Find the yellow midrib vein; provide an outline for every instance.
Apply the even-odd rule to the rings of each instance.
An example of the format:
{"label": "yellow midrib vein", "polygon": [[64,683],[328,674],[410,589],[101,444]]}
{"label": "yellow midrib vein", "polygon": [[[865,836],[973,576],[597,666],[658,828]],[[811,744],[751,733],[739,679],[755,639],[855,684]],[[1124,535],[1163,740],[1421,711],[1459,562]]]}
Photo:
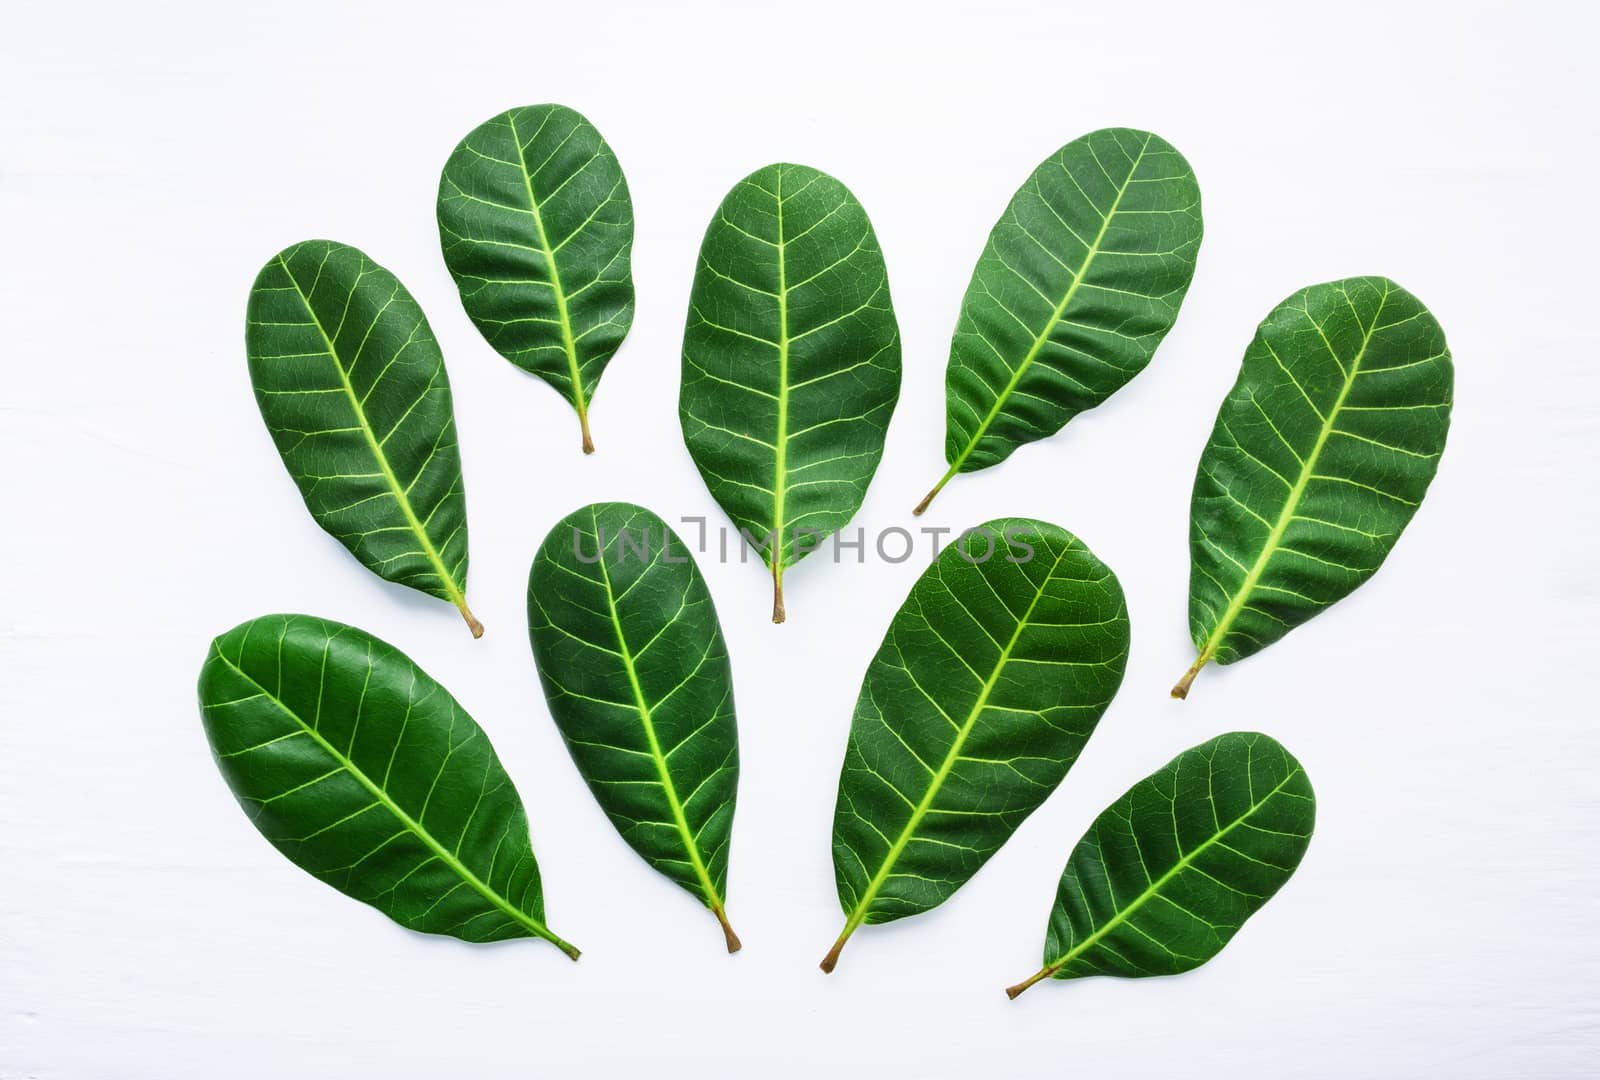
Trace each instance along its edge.
{"label": "yellow midrib vein", "polygon": [[1197,666],[1211,659],[1254,592],[1267,566],[1277,551],[1313,475],[1320,455],[1335,429],[1335,423],[1351,391],[1368,347],[1377,330],[1379,318],[1389,295],[1386,290],[1364,334],[1361,345],[1354,357],[1335,401],[1324,418],[1317,438],[1311,450],[1302,462],[1300,472],[1257,558],[1200,652]]}
{"label": "yellow midrib vein", "polygon": [[913,837],[958,759],[965,742],[979,717],[987,706],[989,698],[1016,645],[1061,563],[1072,548],[1072,543],[1068,542],[1041,581],[1033,599],[1019,620],[1013,633],[1001,653],[938,770],[930,779],[929,786],[861,897],[846,923],[846,936],[860,925],[900,856]]}
{"label": "yellow midrib vein", "polygon": [[450,601],[465,612],[464,592],[456,584],[410,503],[409,497],[389,463],[381,444],[374,432],[331,338],[313,307],[309,298],[280,253],[277,259],[321,338],[332,365],[336,372],[365,439],[409,528],[416,537]]}
{"label": "yellow midrib vein", "polygon": [[[688,824],[684,810],[678,796],[655,730],[651,711],[643,692],[617,609],[615,595],[601,544],[599,565],[606,594],[607,611],[645,735],[652,760],[682,843],[710,908],[721,919],[724,908],[722,900],[710,878]],[[591,520],[598,542],[600,535],[599,525],[591,511]]]}
{"label": "yellow midrib vein", "polygon": [[776,166],[777,267],[778,271],[777,297],[779,322],[777,423],[775,443],[774,513],[771,564],[776,588],[780,588],[784,564],[785,545],[783,539],[785,519],[789,385],[789,328],[787,307],[786,258],[782,189],[782,164]]}
{"label": "yellow midrib vein", "polygon": [[535,935],[552,943],[576,960],[578,950],[557,936],[542,923],[519,909],[486,884],[451,852],[436,840],[428,830],[395,802],[384,788],[374,782],[342,752],[331,744],[296,712],[214,645],[213,652],[217,658],[253,686],[292,720],[349,774],[383,805],[442,862],[498,910]]}
{"label": "yellow midrib vein", "polygon": [[966,446],[951,465],[945,481],[952,477],[975,449],[1025,375],[1042,351],[1054,330],[1059,325],[1098,254],[1120,205],[1148,149],[1151,139],[1147,137],[1103,219],[1100,227],[1062,299],[1001,392]]}
{"label": "yellow midrib vein", "polygon": [[572,330],[565,293],[560,278],[555,253],[549,241],[535,195],[524,149],[516,126],[515,111],[506,113],[509,126],[517,152],[520,171],[540,246],[549,271],[551,288],[556,302],[558,320],[574,395],[574,404],[587,441],[586,400],[582,384],[575,339]]}

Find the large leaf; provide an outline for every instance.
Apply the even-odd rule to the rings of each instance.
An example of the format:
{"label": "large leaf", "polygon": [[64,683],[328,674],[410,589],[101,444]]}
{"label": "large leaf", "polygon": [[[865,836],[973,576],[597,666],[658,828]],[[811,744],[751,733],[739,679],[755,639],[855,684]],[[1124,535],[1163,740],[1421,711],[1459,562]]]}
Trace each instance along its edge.
{"label": "large leaf", "polygon": [[763,556],[774,582],[773,622],[784,621],[783,572],[854,516],[882,456],[886,428],[898,397],[901,367],[900,342],[883,259],[867,214],[849,190],[835,178],[803,165],[773,164],[746,177],[726,197],[705,233],[691,295],[683,352],[680,416],[685,441],[713,496]]}
{"label": "large leaf", "polygon": [[1170,144],[1148,132],[1117,128],[1095,131],[1066,145],[1039,166],[1020,188],[993,229],[969,284],[952,342],[947,371],[946,472],[915,510],[920,514],[954,475],[997,465],[1023,444],[1052,435],[1077,414],[1100,404],[1143,369],[1174,322],[1191,279],[1203,231],[1199,189],[1189,164]]}
{"label": "large leaf", "polygon": [[1176,974],[1196,968],[1217,954],[1251,916],[1287,882],[1306,851],[1313,829],[1316,800],[1301,765],[1280,745],[1262,733],[1229,733],[1192,748],[1134,786],[1097,818],[1068,859],[1048,925],[1042,970],[1006,991],[1012,999],[1042,978],[1070,979],[1096,975],[1139,977]]}
{"label": "large leaf", "polygon": [[477,638],[484,630],[464,601],[468,556],[465,502],[450,388],[439,347],[420,308],[396,277],[353,247],[313,239],[288,248],[269,261],[255,280],[248,303],[246,341],[250,372],[262,416],[314,519],[377,575],[455,603]]}
{"label": "large leaf", "polygon": [[1445,446],[1453,393],[1453,366],[1441,327],[1419,300],[1386,278],[1365,276],[1313,286],[1286,299],[1265,318],[1245,354],[1240,377],[1226,398],[1199,464],[1192,499],[1189,622],[1199,658],[1171,692],[1181,699],[1199,670],[1209,661],[1227,664],[1255,653],[1352,591],[1379,568],[1424,497]]}
{"label": "large leaf", "polygon": [[544,938],[577,960],[578,951],[546,928],[539,871],[531,850],[525,809],[483,731],[447,691],[396,649],[360,630],[307,615],[268,615],[242,624],[212,641],[198,683],[203,721],[218,766],[253,824],[289,860],[349,896],[370,904],[407,928],[479,942],[528,937]]}
{"label": "large leaf", "polygon": [[944,550],[911,590],[868,669],[854,715],[840,781],[833,836],[834,866],[846,926],[821,966],[830,972],[844,944],[860,924],[885,922],[932,909],[965,883],[1059,784],[1079,754],[1122,681],[1129,643],[1129,625],[1123,595],[1115,576],[1079,540],[1057,526],[1025,518],[991,521]]}
{"label": "large leaf", "polygon": [[587,413],[601,374],[629,331],[635,307],[630,258],[634,226],[631,198],[617,158],[596,129],[579,113],[556,104],[511,108],[470,131],[444,164],[436,207],[443,254],[470,318],[500,355],[553,386],[574,406],[579,419],[584,453],[593,452]]}
{"label": "large leaf", "polygon": [[723,909],[738,772],[738,749],[731,670],[717,615],[706,584],[684,544],[660,518],[644,508],[624,503],[600,503],[573,512],[554,527],[535,556],[528,582],[528,621],[533,652],[550,710],[582,776],[620,834],[649,864],[699,898],[720,921],[730,953],[741,947]]}

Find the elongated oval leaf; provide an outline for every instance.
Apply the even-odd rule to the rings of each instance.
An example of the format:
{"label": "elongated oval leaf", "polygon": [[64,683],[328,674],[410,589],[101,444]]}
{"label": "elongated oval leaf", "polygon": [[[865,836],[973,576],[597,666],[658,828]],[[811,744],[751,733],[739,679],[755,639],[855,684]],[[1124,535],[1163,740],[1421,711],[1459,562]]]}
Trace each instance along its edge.
{"label": "elongated oval leaf", "polygon": [[834,866],[846,926],[821,966],[830,972],[845,942],[862,923],[880,923],[923,912],[941,903],[970,878],[1057,786],[1072,766],[1122,681],[1129,643],[1129,625],[1123,595],[1115,576],[1079,540],[1057,526],[1027,518],[988,522],[946,549],[916,583],[868,669],[853,719],[840,781],[833,836]]}
{"label": "elongated oval leaf", "polygon": [[946,472],[914,512],[920,514],[954,475],[997,465],[1023,444],[1052,435],[1079,413],[1099,405],[1145,367],[1174,322],[1193,274],[1203,231],[1199,189],[1189,164],[1171,145],[1149,132],[1117,128],[1098,130],[1067,144],[1039,166],[1019,189],[991,233],[963,301],[947,367]]}
{"label": "elongated oval leaf", "polygon": [[1042,970],[1006,991],[1013,998],[1043,978],[1071,979],[1097,975],[1137,977],[1179,974],[1214,958],[1250,917],[1287,882],[1304,855],[1313,830],[1316,800],[1301,765],[1275,740],[1258,733],[1229,733],[1192,748],[1134,786],[1097,818],[1068,859],[1048,926]]}
{"label": "elongated oval leaf", "polygon": [[313,240],[289,247],[269,261],[255,280],[248,302],[246,340],[250,372],[262,416],[314,519],[377,575],[455,603],[477,638],[484,630],[465,603],[468,556],[465,501],[450,388],[440,349],[420,308],[397,278],[355,248],[330,241]]}
{"label": "elongated oval leaf", "polygon": [[626,503],[599,503],[571,513],[553,528],[534,559],[528,581],[528,622],[534,656],[550,710],[581,774],[624,840],[652,866],[705,903],[722,925],[729,953],[741,946],[725,915],[726,875],[739,765],[731,668],[711,595],[686,546],[661,519],[646,509]]}
{"label": "elongated oval leaf", "polygon": [[203,723],[219,768],[253,824],[285,857],[329,885],[378,909],[406,928],[479,942],[528,937],[544,938],[577,960],[578,951],[545,927],[540,875],[532,852],[524,808],[485,734],[449,693],[398,650],[359,629],[303,615],[268,615],[243,624],[213,640],[200,674],[199,693]]}
{"label": "elongated oval leaf", "polygon": [[1255,653],[1352,591],[1376,571],[1417,509],[1436,471],[1445,444],[1453,395],[1453,366],[1441,326],[1419,300],[1386,278],[1365,276],[1313,286],[1286,299],[1264,319],[1245,354],[1240,377],[1226,398],[1199,464],[1192,499],[1189,622],[1199,658],[1171,693],[1184,698],[1195,675],[1209,661],[1228,664]]}
{"label": "elongated oval leaf", "polygon": [[774,585],[773,622],[784,621],[783,571],[856,514],[882,455],[886,429],[898,397],[901,368],[900,341],[881,252],[866,212],[847,188],[831,176],[804,166],[775,163],[744,178],[725,198],[705,235],[692,290],[683,350],[680,416],[685,442],[712,494],[770,567]]}
{"label": "elongated oval leaf", "polygon": [[588,407],[604,369],[629,331],[634,311],[631,251],[634,227],[631,197],[616,155],[590,122],[569,107],[547,104],[510,109],[481,124],[462,140],[443,167],[436,210],[444,258],[470,318],[500,355],[551,385],[573,405],[579,418],[584,453],[594,451],[588,423]]}

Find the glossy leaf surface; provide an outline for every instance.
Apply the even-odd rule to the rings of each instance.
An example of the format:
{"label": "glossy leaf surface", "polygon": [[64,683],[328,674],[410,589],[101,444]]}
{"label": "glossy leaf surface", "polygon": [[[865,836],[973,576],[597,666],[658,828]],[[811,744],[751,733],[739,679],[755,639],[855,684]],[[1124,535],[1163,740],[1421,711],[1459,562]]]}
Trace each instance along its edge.
{"label": "glossy leaf surface", "polygon": [[882,254],[864,209],[842,182],[805,165],[773,164],[746,177],[726,197],[705,233],[691,295],[683,348],[680,416],[685,442],[710,491],[736,525],[761,551],[774,581],[774,623],[784,620],[782,572],[855,515],[882,456],[886,428],[898,397],[901,367],[900,342]]}
{"label": "glossy leaf surface", "polygon": [[1146,131],[1114,128],[1096,131],[1067,144],[1038,167],[1017,192],[990,234],[964,298],[947,365],[946,473],[915,511],[921,513],[953,475],[997,465],[1021,445],[1052,435],[1077,414],[1100,404],[1148,365],[1156,349],[1173,324],[1192,277],[1203,232],[1199,187],[1186,160],[1166,141]]}
{"label": "glossy leaf surface", "polygon": [[582,508],[556,524],[537,553],[528,581],[528,617],[531,643],[547,702],[577,767],[606,814],[630,846],[652,866],[700,899],[721,922],[730,953],[740,947],[725,915],[724,902],[739,761],[731,670],[717,615],[704,580],[684,544],[659,517],[639,506],[602,502]]}
{"label": "glossy leaf surface", "polygon": [[1098,817],[1070,855],[1050,918],[1042,970],[1006,992],[1013,998],[1042,978],[1070,979],[1098,975],[1137,977],[1178,974],[1199,966],[1216,955],[1251,916],[1287,882],[1306,851],[1314,826],[1315,800],[1309,780],[1299,763],[1276,741],[1257,733],[1229,733],[1190,749],[1136,785]]}
{"label": "glossy leaf surface", "polygon": [[1412,517],[1432,480],[1445,444],[1453,396],[1453,365],[1441,326],[1419,300],[1384,277],[1362,277],[1313,286],[1288,298],[1267,316],[1246,351],[1239,379],[1226,397],[1199,464],[1191,506],[1189,627],[1200,656],[1172,693],[1184,698],[1196,673],[1209,661],[1228,664],[1253,654],[1346,595],[1377,571]]}
{"label": "glossy leaf surface", "polygon": [[360,630],[307,615],[268,615],[243,624],[212,641],[198,681],[202,718],[217,764],[252,823],[288,859],[331,886],[378,909],[406,928],[481,942],[533,936],[548,940],[576,959],[578,951],[546,928],[539,871],[532,852],[524,808],[485,734],[448,692],[395,648]]}
{"label": "glossy leaf surface", "polygon": [[441,175],[437,211],[443,254],[469,316],[499,354],[551,385],[575,407],[580,423],[584,452],[593,452],[587,412],[602,373],[629,330],[634,310],[631,252],[634,224],[631,198],[616,155],[589,121],[564,105],[545,104],[512,109],[493,117],[467,135],[448,159]]}
{"label": "glossy leaf surface", "polygon": [[465,502],[450,387],[439,346],[420,308],[396,277],[351,246],[313,239],[284,250],[265,265],[251,289],[247,312],[246,346],[257,402],[276,445],[315,520],[377,575],[449,601],[459,608],[476,638],[483,630],[464,601],[468,559]]}
{"label": "glossy leaf surface", "polygon": [[1113,573],[1077,539],[1057,526],[1027,518],[992,521],[945,549],[912,589],[869,667],[854,714],[839,786],[833,838],[834,870],[847,925],[822,965],[828,971],[856,927],[921,913],[941,903],[970,878],[1059,784],[1083,748],[1122,680],[1129,644],[1129,624],[1122,591]]}

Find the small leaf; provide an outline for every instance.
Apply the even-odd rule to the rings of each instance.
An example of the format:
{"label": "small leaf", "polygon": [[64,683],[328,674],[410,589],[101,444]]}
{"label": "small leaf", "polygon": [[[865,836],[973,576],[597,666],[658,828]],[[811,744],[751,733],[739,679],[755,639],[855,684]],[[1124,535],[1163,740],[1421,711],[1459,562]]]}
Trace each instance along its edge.
{"label": "small leaf", "polygon": [[882,456],[885,434],[900,388],[901,350],[882,254],[864,209],[843,183],[805,165],[773,164],[744,178],[726,197],[704,236],[684,336],[680,415],[685,442],[710,491],[769,567],[774,583],[773,622],[784,622],[782,573],[855,515]]}
{"label": "small leaf", "polygon": [[1006,991],[1012,999],[1043,978],[1071,979],[1104,974],[1131,978],[1177,974],[1196,968],[1216,955],[1260,907],[1286,883],[1303,857],[1313,830],[1316,799],[1301,765],[1279,744],[1262,733],[1229,733],[1192,748],[1134,786],[1097,818],[1068,859],[1048,926],[1042,970]]}
{"label": "small leaf", "polygon": [[731,670],[717,615],[704,580],[683,542],[653,512],[625,503],[598,503],[576,510],[553,528],[534,559],[527,586],[530,640],[549,708],[582,776],[620,834],[650,865],[700,899],[721,923],[729,953],[741,947],[723,909],[739,762]]}
{"label": "small leaf", "polygon": [[313,518],[377,575],[456,604],[476,638],[484,632],[464,597],[468,559],[465,501],[450,387],[438,344],[420,308],[397,278],[355,248],[330,241],[313,240],[292,246],[270,260],[254,281],[247,309],[246,343],[251,376],[261,414]]}
{"label": "small leaf", "polygon": [[579,418],[584,453],[593,453],[587,412],[602,373],[629,331],[634,311],[631,253],[634,225],[631,198],[618,159],[596,129],[582,115],[561,105],[547,104],[512,109],[491,118],[466,136],[448,159],[441,175],[437,211],[443,254],[469,316],[491,345],[505,358],[551,385],[573,405]]}
{"label": "small leaf", "polygon": [[212,642],[198,681],[202,718],[216,763],[253,824],[288,860],[347,895],[371,905],[409,929],[481,942],[530,937],[544,938],[577,960],[578,951],[546,928],[539,871],[531,849],[524,807],[483,731],[445,689],[392,646],[356,628],[303,615],[269,615],[242,624]]}
{"label": "small leaf", "polygon": [[1075,537],[1055,525],[1027,519],[1003,519],[981,526],[944,550],[911,590],[867,671],[853,719],[839,786],[833,837],[834,865],[846,926],[821,966],[831,972],[844,943],[862,923],[880,923],[926,911],[945,901],[983,865],[1066,776],[1122,681],[1129,643],[1129,626],[1123,594],[1115,576]]}
{"label": "small leaf", "polygon": [[1069,143],[1039,166],[1018,191],[990,235],[964,298],[947,368],[946,473],[916,508],[919,515],[954,475],[996,465],[1022,445],[1054,434],[1077,414],[1097,406],[1142,371],[1173,324],[1192,277],[1203,232],[1199,189],[1189,164],[1171,145],[1149,132],[1118,128],[1098,130]]}
{"label": "small leaf", "polygon": [[1441,326],[1421,302],[1387,278],[1364,276],[1313,286],[1286,299],[1260,324],[1200,460],[1192,497],[1189,622],[1199,657],[1171,693],[1181,699],[1206,662],[1232,663],[1264,648],[1355,589],[1379,568],[1420,504],[1444,450],[1453,396],[1453,365]]}

